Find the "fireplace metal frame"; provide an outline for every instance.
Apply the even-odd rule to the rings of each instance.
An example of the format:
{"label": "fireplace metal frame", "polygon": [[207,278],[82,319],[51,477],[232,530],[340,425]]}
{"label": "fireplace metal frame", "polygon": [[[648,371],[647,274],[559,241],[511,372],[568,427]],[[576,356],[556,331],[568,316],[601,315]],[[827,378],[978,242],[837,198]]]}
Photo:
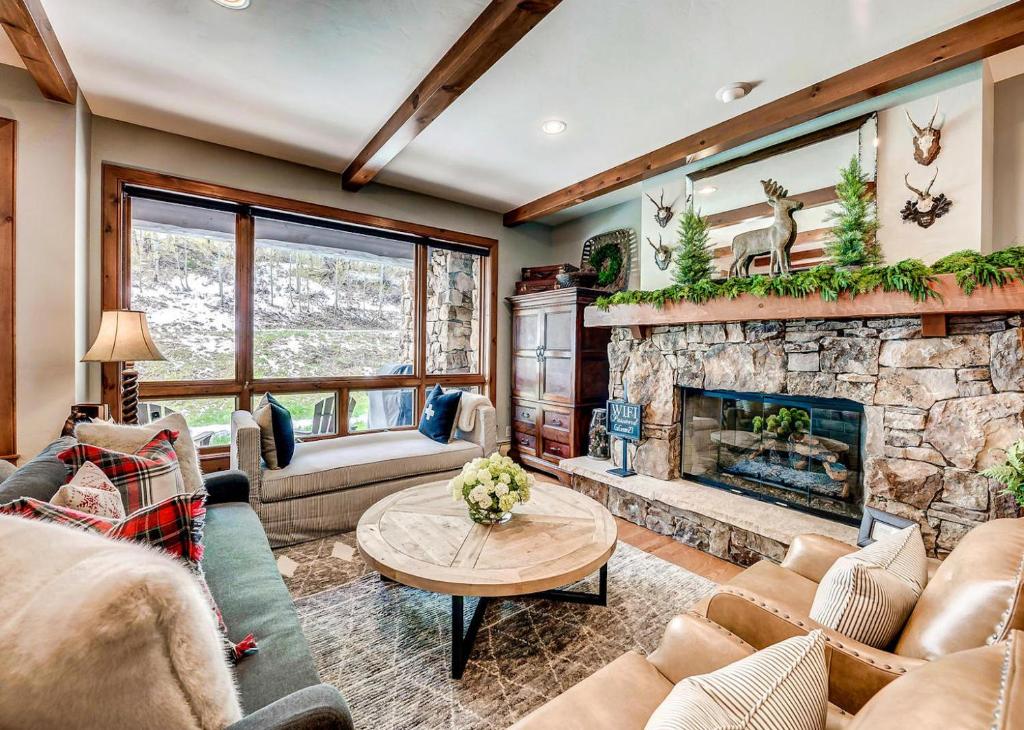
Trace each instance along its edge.
{"label": "fireplace metal frame", "polygon": [[[769,394],[753,392],[715,390],[678,386],[681,391],[681,426],[685,424],[687,401],[691,395],[701,394],[721,399],[725,398],[759,400],[785,406],[832,408],[854,411],[861,413],[860,458],[861,467],[858,471],[860,485],[860,502],[862,513],[865,508],[864,501],[864,449],[866,424],[863,404],[849,399],[804,397],[788,394]],[[763,502],[777,505],[845,524],[856,526],[861,525],[862,517],[849,517],[832,512],[816,509],[810,506],[777,498],[703,475],[692,474],[686,471],[685,449],[686,445],[685,427],[680,435],[680,470],[682,477],[709,486],[744,495]],[[752,481],[760,481],[753,477],[744,477]],[[769,486],[779,486],[766,482]]]}

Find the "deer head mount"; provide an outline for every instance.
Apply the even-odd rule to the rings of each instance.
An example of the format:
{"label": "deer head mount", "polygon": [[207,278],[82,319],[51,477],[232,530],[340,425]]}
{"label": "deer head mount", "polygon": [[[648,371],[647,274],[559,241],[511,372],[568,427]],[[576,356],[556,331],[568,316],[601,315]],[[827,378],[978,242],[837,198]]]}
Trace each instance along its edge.
{"label": "deer head mount", "polygon": [[657,244],[652,241],[650,237],[646,237],[647,241],[655,251],[655,262],[657,267],[661,270],[666,270],[671,262],[673,250],[672,247],[662,242],[661,234],[659,233],[659,240]]}
{"label": "deer head mount", "polygon": [[665,204],[664,199],[664,191],[662,190],[660,194],[660,200],[656,201],[650,194],[646,194],[650,201],[655,205],[656,209],[654,217],[660,227],[665,228],[674,216],[673,207],[675,203]]}
{"label": "deer head mount", "polygon": [[912,186],[909,182],[909,172],[905,176],[905,183],[907,188],[917,196],[917,200],[908,200],[901,212],[901,216],[904,222],[913,221],[923,228],[928,228],[934,223],[936,219],[946,214],[953,203],[943,194],[932,196],[930,192],[936,180],[938,173],[937,167],[927,188],[923,191]]}
{"label": "deer head mount", "polygon": [[755,257],[770,253],[770,274],[781,274],[790,272],[790,251],[796,238],[797,228],[793,213],[803,207],[803,203],[797,199],[788,197],[788,191],[772,179],[761,181],[768,203],[774,213],[774,219],[770,227],[739,233],[732,241],[733,261],[729,271],[730,277],[738,275],[749,276],[749,269]]}
{"label": "deer head mount", "polygon": [[940,142],[941,134],[941,128],[935,126],[935,122],[938,111],[938,99],[931,118],[926,126],[922,127],[916,124],[907,110],[907,118],[914,131],[914,158],[920,165],[929,166],[937,157],[941,150]]}

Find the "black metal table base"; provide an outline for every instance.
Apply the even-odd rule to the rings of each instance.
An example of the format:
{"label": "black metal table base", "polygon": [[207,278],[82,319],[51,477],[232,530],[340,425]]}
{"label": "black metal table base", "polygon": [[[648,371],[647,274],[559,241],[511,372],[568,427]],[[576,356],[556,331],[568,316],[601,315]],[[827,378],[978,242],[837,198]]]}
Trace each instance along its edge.
{"label": "black metal table base", "polygon": [[[453,679],[461,679],[488,605],[495,599],[486,597],[480,597],[467,628],[464,624],[464,596],[452,595],[452,640],[451,675]],[[607,606],[607,563],[599,570],[599,593],[562,590],[550,590],[514,598],[540,598],[557,601],[602,606]]]}

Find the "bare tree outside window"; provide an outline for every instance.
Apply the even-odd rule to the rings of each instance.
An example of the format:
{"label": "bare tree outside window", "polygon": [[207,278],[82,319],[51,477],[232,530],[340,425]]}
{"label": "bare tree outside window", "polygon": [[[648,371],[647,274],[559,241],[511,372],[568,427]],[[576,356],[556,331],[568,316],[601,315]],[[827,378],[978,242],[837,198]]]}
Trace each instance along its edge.
{"label": "bare tree outside window", "polygon": [[412,322],[405,311],[413,286],[413,244],[281,221],[257,219],[256,226],[254,309],[254,373],[256,378],[297,378],[396,374],[413,363],[405,344],[412,339]]}

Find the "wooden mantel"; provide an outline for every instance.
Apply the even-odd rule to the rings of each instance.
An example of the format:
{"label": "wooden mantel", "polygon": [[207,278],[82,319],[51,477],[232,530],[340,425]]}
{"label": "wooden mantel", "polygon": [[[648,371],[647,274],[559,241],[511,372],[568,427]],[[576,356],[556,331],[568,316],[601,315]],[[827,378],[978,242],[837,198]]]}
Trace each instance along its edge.
{"label": "wooden mantel", "polygon": [[1002,287],[976,289],[971,296],[966,295],[956,282],[954,274],[938,275],[932,287],[941,296],[917,303],[910,296],[900,293],[887,293],[879,290],[853,298],[845,294],[835,302],[825,302],[816,293],[805,298],[759,297],[746,293],[734,299],[717,299],[701,304],[685,302],[668,303],[660,309],[648,304],[614,305],[605,312],[593,304],[585,309],[584,324],[589,327],[607,327],[618,326],[644,328],[651,326],[767,320],[820,319],[843,319],[877,317],[921,316],[925,336],[941,336],[945,334],[945,318],[949,315],[979,315],[1024,312],[1024,283],[1014,281]]}

